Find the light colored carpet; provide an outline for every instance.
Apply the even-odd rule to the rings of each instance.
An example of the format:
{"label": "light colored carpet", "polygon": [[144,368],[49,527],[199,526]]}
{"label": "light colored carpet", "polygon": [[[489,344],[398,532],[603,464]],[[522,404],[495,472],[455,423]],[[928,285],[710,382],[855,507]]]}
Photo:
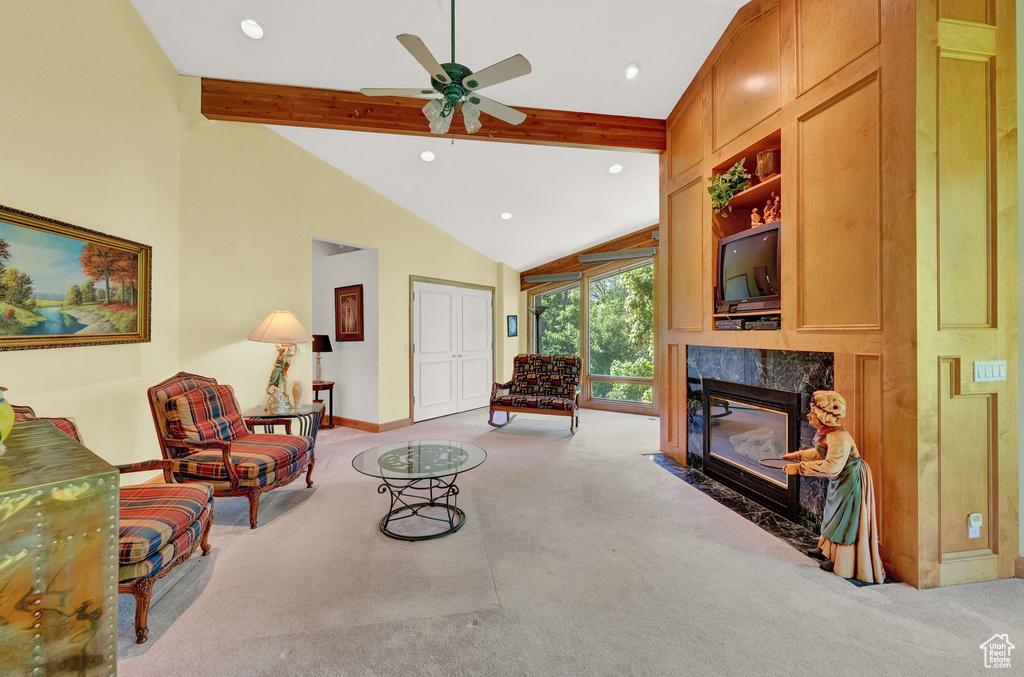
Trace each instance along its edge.
{"label": "light colored carpet", "polygon": [[[248,530],[245,499],[217,499],[210,556],[193,558],[157,584],[147,645],[133,644],[131,596],[121,596],[119,674],[127,676],[340,675],[591,675],[959,675],[984,673],[980,643],[999,632],[1021,647],[1014,661],[1024,665],[1024,581],[1012,580],[920,592],[902,584],[858,588],[818,569],[817,564],[642,456],[657,451],[658,421],[647,417],[585,410],[579,434],[571,436],[563,418],[522,416],[501,431],[486,426],[486,411],[469,412],[378,435],[343,429],[321,432],[313,490],[298,482],[263,496],[258,530]],[[427,438],[468,440],[489,451],[486,463],[460,477],[459,504],[469,517],[461,531],[438,540],[410,543],[386,538],[376,528],[388,505],[373,479],[356,473],[349,464],[357,452],[390,441]]]}

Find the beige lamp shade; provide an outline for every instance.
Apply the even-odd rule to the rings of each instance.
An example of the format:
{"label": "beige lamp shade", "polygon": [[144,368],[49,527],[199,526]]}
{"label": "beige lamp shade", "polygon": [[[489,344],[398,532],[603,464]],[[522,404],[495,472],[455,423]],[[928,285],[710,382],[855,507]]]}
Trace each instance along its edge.
{"label": "beige lamp shade", "polygon": [[282,344],[293,344],[309,342],[313,340],[311,335],[290,311],[274,311],[248,335],[248,339],[252,341]]}

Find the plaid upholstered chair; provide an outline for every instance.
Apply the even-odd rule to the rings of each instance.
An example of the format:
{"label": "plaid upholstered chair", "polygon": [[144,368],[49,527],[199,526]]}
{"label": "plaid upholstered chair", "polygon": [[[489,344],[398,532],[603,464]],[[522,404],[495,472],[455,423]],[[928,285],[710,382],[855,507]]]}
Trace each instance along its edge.
{"label": "plaid upholstered chair", "polygon": [[260,494],[293,482],[305,469],[307,486],[311,487],[314,464],[314,438],[296,435],[254,434],[254,427],[281,424],[290,432],[290,419],[243,419],[232,388],[207,377],[181,372],[148,390],[148,397],[163,458],[178,461],[174,468],[164,468],[165,481],[212,483],[214,497],[245,496],[249,501],[250,528],[256,528]]}
{"label": "plaid upholstered chair", "polygon": [[[210,552],[209,537],[213,514],[213,489],[209,484],[148,484],[121,487],[119,491],[119,567],[118,572],[119,594],[132,594],[136,601],[135,620],[136,643],[144,643],[148,636],[148,613],[154,583],[189,558],[199,546],[204,556]],[[29,406],[14,406],[16,421],[33,420],[46,420],[80,443],[82,439],[75,422],[69,418],[39,418]],[[179,462],[170,460],[156,460],[116,466],[121,473],[171,469]]]}
{"label": "plaid upholstered chair", "polygon": [[568,355],[519,354],[514,359],[513,379],[506,383],[494,383],[490,401],[490,415],[489,422],[492,426],[501,427],[512,421],[516,413],[546,414],[570,417],[570,430],[574,435],[579,425],[578,411],[581,357]]}

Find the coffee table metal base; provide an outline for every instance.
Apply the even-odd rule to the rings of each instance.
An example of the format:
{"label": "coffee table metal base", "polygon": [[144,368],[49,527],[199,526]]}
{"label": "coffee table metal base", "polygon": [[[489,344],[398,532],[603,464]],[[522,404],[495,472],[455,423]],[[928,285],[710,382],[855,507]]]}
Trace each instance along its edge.
{"label": "coffee table metal base", "polygon": [[[378,488],[378,493],[390,492],[391,509],[379,522],[380,532],[392,538],[408,541],[428,540],[441,537],[455,532],[465,523],[466,517],[464,512],[457,507],[458,487],[454,484],[457,474],[449,478],[429,478],[406,481],[384,480]],[[391,526],[402,520],[415,520],[420,522],[420,526],[430,526],[433,521],[440,530],[423,533],[394,531]],[[440,513],[441,517],[430,513]]]}

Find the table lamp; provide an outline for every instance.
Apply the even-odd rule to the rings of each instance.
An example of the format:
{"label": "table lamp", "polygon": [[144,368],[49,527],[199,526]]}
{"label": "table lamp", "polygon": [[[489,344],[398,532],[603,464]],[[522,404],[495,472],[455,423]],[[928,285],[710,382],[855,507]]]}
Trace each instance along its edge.
{"label": "table lamp", "polygon": [[320,382],[322,378],[321,352],[334,352],[328,335],[312,335],[313,342],[312,349],[316,354],[316,360],[315,381]]}
{"label": "table lamp", "polygon": [[[248,335],[248,340],[277,344],[277,355],[267,388],[268,398],[265,407],[266,413],[289,413],[293,407],[299,405],[299,394],[289,391],[287,374],[290,363],[290,357],[297,352],[296,344],[309,342],[314,339],[292,313],[287,311],[274,311]],[[301,390],[301,385],[296,382],[296,388]]]}

